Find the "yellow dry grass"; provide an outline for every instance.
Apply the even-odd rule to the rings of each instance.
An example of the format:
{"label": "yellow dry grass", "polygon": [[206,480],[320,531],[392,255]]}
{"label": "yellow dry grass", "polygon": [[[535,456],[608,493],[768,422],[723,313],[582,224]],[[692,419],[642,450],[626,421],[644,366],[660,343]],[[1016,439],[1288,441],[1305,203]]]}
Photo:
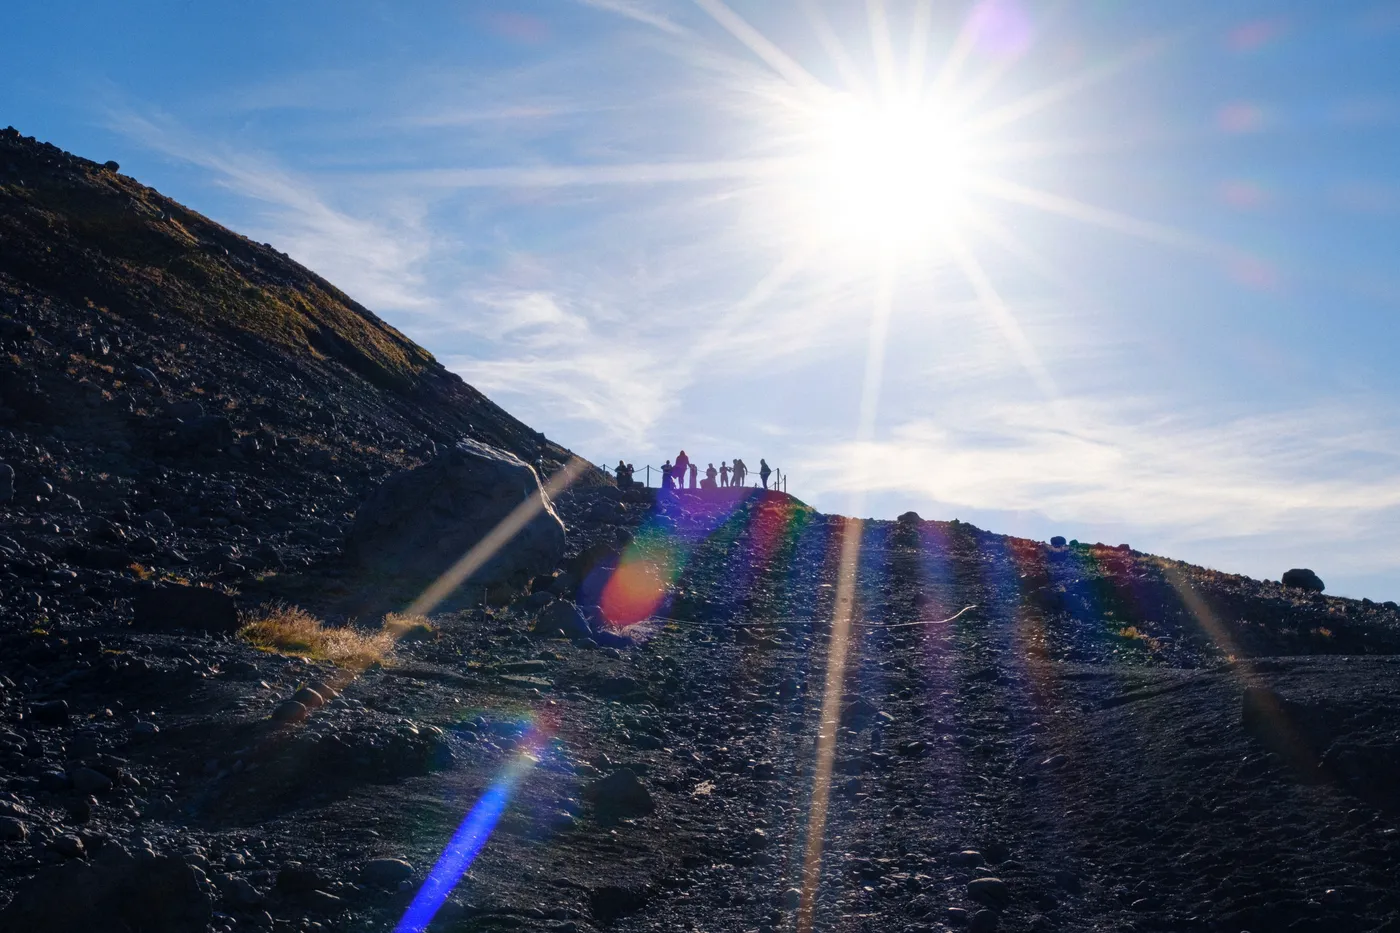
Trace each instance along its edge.
{"label": "yellow dry grass", "polygon": [[424,616],[417,614],[390,613],[384,617],[383,626],[383,632],[390,634],[395,641],[417,641],[429,639],[433,636],[435,630]]}
{"label": "yellow dry grass", "polygon": [[398,638],[387,628],[369,632],[352,626],[327,627],[323,622],[301,608],[282,604],[267,604],[247,619],[238,632],[241,637],[255,647],[267,651],[328,661],[338,666],[354,670],[363,670],[374,664],[383,662]]}

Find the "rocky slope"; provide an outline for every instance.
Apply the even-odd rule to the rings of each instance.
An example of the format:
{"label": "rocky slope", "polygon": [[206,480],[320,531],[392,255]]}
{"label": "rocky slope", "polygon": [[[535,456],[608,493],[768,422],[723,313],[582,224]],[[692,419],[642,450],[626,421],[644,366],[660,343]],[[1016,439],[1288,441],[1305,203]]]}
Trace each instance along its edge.
{"label": "rocky slope", "polygon": [[[468,436],[555,471],[566,455],[435,365],[430,357],[313,275],[105,168],[7,133],[0,142],[0,458],[14,469],[14,493],[0,512],[0,930],[389,930],[417,918],[431,870],[472,811],[486,843],[433,915],[433,930],[796,930],[842,539],[853,527],[784,496],[680,496],[618,490],[590,474],[555,503],[569,534],[564,561],[523,588],[457,594],[383,660],[360,673],[297,653],[268,653],[231,634],[134,626],[155,581],[210,583],[245,611],[281,599],[333,622],[371,626],[418,595],[418,584],[367,576],[342,553],[352,513],[390,470],[422,464],[441,445]],[[816,927],[837,930],[1399,930],[1400,617],[1394,605],[1340,599],[1103,545],[1051,545],[912,516],[862,524],[853,631],[842,664],[830,809],[813,890]],[[503,804],[498,823],[475,805]]]}

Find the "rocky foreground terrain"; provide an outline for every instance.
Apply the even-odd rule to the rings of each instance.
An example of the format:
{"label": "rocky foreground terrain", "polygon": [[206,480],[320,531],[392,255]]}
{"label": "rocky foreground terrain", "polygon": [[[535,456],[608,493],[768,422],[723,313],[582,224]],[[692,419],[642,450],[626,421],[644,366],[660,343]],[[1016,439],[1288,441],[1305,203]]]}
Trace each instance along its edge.
{"label": "rocky foreground terrain", "polygon": [[[857,525],[779,494],[681,495],[618,489],[587,468],[491,563],[421,617],[401,617],[441,567],[431,542],[482,535],[541,478],[558,478],[570,454],[506,414],[330,285],[267,246],[248,242],[120,174],[10,132],[0,134],[0,830],[0,931],[396,930],[794,930],[808,917],[821,930],[1400,931],[1400,613],[1397,608],[1204,569],[1116,546],[1026,541],[916,515]],[[835,749],[818,871],[803,873],[826,697]],[[356,657],[260,636],[245,624],[290,619],[364,643]],[[843,539],[861,536],[849,638],[833,637]]]}

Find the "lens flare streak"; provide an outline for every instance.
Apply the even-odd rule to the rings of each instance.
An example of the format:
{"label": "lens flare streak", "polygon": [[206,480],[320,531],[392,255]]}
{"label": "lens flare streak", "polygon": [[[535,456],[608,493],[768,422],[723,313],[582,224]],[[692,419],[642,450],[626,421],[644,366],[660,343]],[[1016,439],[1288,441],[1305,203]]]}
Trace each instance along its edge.
{"label": "lens flare streak", "polygon": [[526,737],[521,748],[499,778],[479,799],[465,817],[395,928],[393,933],[420,933],[426,929],[450,893],[484,847],[509,803],[515,789],[538,760],[537,756],[545,737],[537,730],[532,730]]}

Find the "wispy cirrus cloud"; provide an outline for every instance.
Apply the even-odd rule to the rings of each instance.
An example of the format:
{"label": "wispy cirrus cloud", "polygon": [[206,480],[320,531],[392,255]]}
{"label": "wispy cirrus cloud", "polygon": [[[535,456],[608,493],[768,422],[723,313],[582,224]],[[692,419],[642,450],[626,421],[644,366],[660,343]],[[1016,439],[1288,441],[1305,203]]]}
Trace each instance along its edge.
{"label": "wispy cirrus cloud", "polygon": [[687,31],[668,16],[662,13],[655,4],[649,3],[644,0],[578,0],[582,5],[613,14],[655,28],[672,35],[684,35]]}
{"label": "wispy cirrus cloud", "polygon": [[206,170],[214,183],[260,206],[246,229],[250,235],[267,238],[300,262],[323,275],[368,306],[411,310],[428,308],[433,299],[425,292],[421,269],[432,253],[432,237],[425,228],[421,206],[408,199],[379,201],[371,209],[356,214],[333,206],[311,179],[290,171],[272,156],[199,141],[169,117],[146,114],[129,109],[113,109],[106,115],[109,127],[153,151]]}

